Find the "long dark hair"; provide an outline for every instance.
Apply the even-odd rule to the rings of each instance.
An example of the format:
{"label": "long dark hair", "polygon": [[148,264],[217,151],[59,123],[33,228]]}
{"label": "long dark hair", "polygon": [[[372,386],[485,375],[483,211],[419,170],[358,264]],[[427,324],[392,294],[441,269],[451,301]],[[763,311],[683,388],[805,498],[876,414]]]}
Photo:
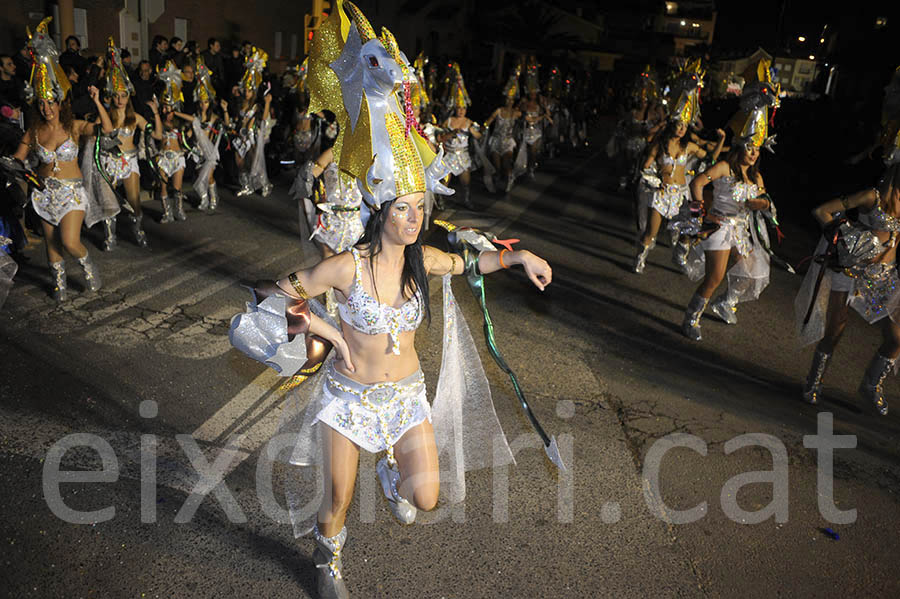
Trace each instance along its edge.
{"label": "long dark hair", "polygon": [[[418,291],[426,318],[430,325],[431,318],[428,281],[424,265],[424,260],[422,240],[422,229],[420,229],[419,236],[413,244],[407,245],[404,249],[404,264],[401,279],[401,284],[404,296],[411,297]],[[369,261],[374,291],[378,300],[373,264],[373,259],[381,250],[384,225],[394,201],[392,200],[383,204],[379,210],[372,213],[366,225],[363,235],[357,244],[357,247],[364,246],[368,249]]]}
{"label": "long dark hair", "polygon": [[[59,120],[64,129],[69,137],[74,137],[74,117],[71,106],[71,99],[68,94],[65,99],[60,103],[58,103],[59,109]],[[39,105],[40,100],[35,100],[32,105],[31,109],[34,116],[30,119],[31,123],[30,128],[32,143],[37,143],[37,133],[41,126],[46,122],[41,115]]]}
{"label": "long dark hair", "polygon": [[728,153],[725,159],[729,164],[733,176],[747,183],[756,183],[759,173],[759,168],[762,156],[762,151],[759,156],[755,162],[747,168],[745,180],[741,166],[741,162],[746,148],[741,144],[735,144]]}
{"label": "long dark hair", "polygon": [[[669,142],[676,137],[676,132],[680,122],[676,120],[669,120],[664,130],[658,136],[655,141],[657,148],[657,161],[664,155],[668,155]],[[679,141],[681,150],[686,150],[689,140],[689,134],[687,130]]]}

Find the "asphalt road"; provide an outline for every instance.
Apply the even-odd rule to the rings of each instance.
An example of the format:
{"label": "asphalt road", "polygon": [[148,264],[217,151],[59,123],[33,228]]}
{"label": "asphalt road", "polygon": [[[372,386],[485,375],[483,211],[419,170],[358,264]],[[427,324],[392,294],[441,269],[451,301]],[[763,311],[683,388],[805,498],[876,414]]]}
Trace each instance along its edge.
{"label": "asphalt road", "polygon": [[[490,196],[475,186],[476,211],[458,210],[451,201],[439,217],[513,237],[552,263],[555,282],[542,294],[518,271],[491,275],[487,291],[499,342],[545,428],[560,438],[570,469],[559,476],[535,444],[535,436],[518,410],[509,381],[481,350],[498,415],[516,454],[516,466],[469,474],[466,507],[452,515],[443,505],[411,527],[398,525],[375,490],[374,456],[364,454],[344,552],[345,576],[354,597],[484,598],[489,597],[617,597],[900,596],[898,521],[900,401],[887,418],[875,417],[854,393],[860,374],[879,341],[879,331],[853,318],[826,379],[825,401],[817,410],[798,399],[812,349],[796,347],[790,306],[801,279],[779,270],[759,301],[741,306],[736,327],[704,317],[702,343],[691,343],[678,329],[694,285],[672,267],[668,247],[653,251],[643,277],[630,273],[634,237],[629,199],[612,192],[608,162],[601,153],[585,149],[544,165],[534,180],[523,180],[510,194]],[[0,490],[4,580],[0,593],[12,597],[315,597],[311,539],[294,539],[290,525],[265,512],[258,498],[262,448],[277,427],[281,404],[278,377],[228,346],[228,322],[248,298],[239,282],[278,275],[317,262],[317,252],[299,231],[296,211],[283,180],[270,198],[224,196],[220,212],[210,216],[191,210],[185,223],[147,226],[154,250],[146,253],[123,239],[114,253],[95,252],[106,285],[98,294],[80,293],[80,272],[70,269],[71,300],[58,306],[48,297],[44,252],[32,250],[0,315]],[[106,521],[70,524],[53,513],[55,486],[42,484],[59,454],[64,470],[100,470],[98,452],[83,446],[60,452],[60,441],[75,433],[91,433],[112,447],[116,471],[104,481],[60,484],[59,499],[72,510],[115,509]],[[804,435],[816,435],[819,412],[832,415],[835,434],[855,436],[856,448],[834,450],[836,509],[856,510],[854,523],[828,521],[817,506],[826,489],[817,482],[817,451],[804,446]],[[440,318],[416,338],[428,384],[433,388],[440,362]],[[197,495],[198,471],[207,464],[219,464],[228,475],[214,493]],[[477,343],[481,340],[479,311],[461,280],[454,289]],[[791,232],[782,251],[795,262],[811,249],[804,233]],[[705,501],[707,510],[693,523],[673,523],[679,513]],[[152,440],[157,458],[141,460],[142,443]],[[431,287],[434,313],[441,314],[437,280]],[[775,497],[780,509],[753,523]],[[889,399],[899,397],[896,379],[887,383]],[[756,482],[731,477],[763,470]],[[432,230],[428,241],[442,246],[442,233]],[[149,202],[146,212],[158,217],[159,203]],[[777,485],[764,472],[778,470]],[[291,474],[276,468],[275,480]]]}

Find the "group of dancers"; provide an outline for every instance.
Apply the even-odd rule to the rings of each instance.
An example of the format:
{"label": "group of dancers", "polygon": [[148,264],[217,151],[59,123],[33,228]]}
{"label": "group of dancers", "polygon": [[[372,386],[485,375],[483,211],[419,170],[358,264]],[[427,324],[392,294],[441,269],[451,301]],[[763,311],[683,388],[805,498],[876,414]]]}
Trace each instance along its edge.
{"label": "group of dancers", "polygon": [[[686,308],[682,324],[682,334],[695,341],[701,341],[701,318],[707,308],[724,323],[736,325],[738,304],[757,299],[768,284],[772,262],[795,271],[770,248],[768,227],[778,227],[777,212],[771,196],[767,193],[760,167],[761,150],[773,148],[775,136],[768,133],[780,98],[780,87],[772,83],[771,61],[762,60],[748,68],[738,111],[728,124],[732,132],[730,147],[725,147],[726,131],[718,129],[714,140],[701,139],[700,98],[704,73],[698,59],[683,63],[672,78],[669,95],[662,97],[649,66],[636,78],[630,103],[608,147],[620,172],[620,189],[633,188],[638,236],[633,272],[642,275],[664,221],[671,236],[674,263],[693,281],[700,281]],[[797,333],[804,345],[818,342],[802,394],[804,400],[815,405],[821,400],[823,377],[852,307],[870,324],[884,322],[884,340],[864,374],[858,390],[880,416],[889,412],[882,385],[900,355],[900,288],[895,260],[900,222],[900,68],[885,92],[880,145],[886,171],[874,187],[822,204],[812,212],[824,231],[795,303]],[[724,280],[726,288],[714,301],[713,296]]]}
{"label": "group of dancers", "polygon": [[97,116],[91,122],[73,118],[69,82],[59,66],[57,48],[48,32],[49,17],[28,34],[28,46],[34,61],[27,91],[38,112],[13,155],[24,172],[34,164],[30,201],[41,222],[51,274],[53,295],[59,302],[67,299],[67,279],[64,254],[69,253],[83,268],[89,291],[97,291],[102,285],[99,270],[81,240],[82,225],[104,224],[103,250],[111,251],[118,245],[117,226],[119,215],[126,218],[136,245],[145,248],[151,247],[143,225],[139,160],[148,162],[163,209],[161,224],[185,220],[184,174],[189,160],[196,162],[194,187],[201,211],[215,212],[220,198],[215,176],[222,139],[226,136],[235,151],[241,195],[253,193],[270,194],[272,187],[266,175],[264,150],[273,122],[269,112],[271,96],[265,92],[258,101],[267,55],[255,47],[245,62],[245,71],[240,85],[242,102],[238,119],[230,119],[226,100],[217,100],[209,69],[199,56],[195,67],[194,114],[182,113],[184,76],[171,60],[159,70],[160,94],[147,103],[153,121],[146,120],[132,103],[135,90],[122,62],[119,49],[109,38],[102,89],[88,88]]}

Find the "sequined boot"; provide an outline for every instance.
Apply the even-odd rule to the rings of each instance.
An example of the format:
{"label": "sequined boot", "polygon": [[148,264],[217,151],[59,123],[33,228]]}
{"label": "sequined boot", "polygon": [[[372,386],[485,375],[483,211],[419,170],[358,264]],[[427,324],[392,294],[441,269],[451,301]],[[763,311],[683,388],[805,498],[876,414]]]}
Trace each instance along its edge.
{"label": "sequined boot", "polygon": [[200,203],[198,206],[198,210],[203,211],[208,211],[210,202],[209,195],[209,190],[200,195]]}
{"label": "sequined boot", "polygon": [[737,320],[736,313],[738,301],[736,294],[734,294],[730,288],[711,303],[710,308],[713,313],[727,324],[732,325],[737,324]]}
{"label": "sequined boot", "polygon": [[832,355],[817,350],[814,354],[812,363],[805,383],[803,389],[803,400],[813,405],[817,405],[821,396],[822,382],[826,369]]}
{"label": "sequined boot", "polygon": [[241,197],[253,194],[253,190],[250,186],[250,178],[248,173],[243,172],[239,174],[239,183],[240,187],[236,194],[237,197]]}
{"label": "sequined boot", "polygon": [[212,212],[216,210],[218,205],[218,200],[217,187],[216,183],[212,183],[209,187],[209,204],[208,211]]}
{"label": "sequined boot", "polygon": [[883,416],[888,415],[888,405],[883,395],[883,390],[882,386],[885,379],[892,369],[896,360],[887,358],[876,353],[867,368],[858,390],[862,397],[870,401],[878,413]]}
{"label": "sequined boot", "polygon": [[77,262],[82,266],[89,291],[95,292],[102,288],[102,284],[98,267],[93,262],[89,254],[86,253],[83,257],[77,259]]}
{"label": "sequined boot", "polygon": [[475,208],[474,204],[471,202],[470,195],[470,186],[467,185],[463,187],[463,191],[461,199],[461,202],[464,207],[470,210],[474,210]]}
{"label": "sequined boot", "polygon": [[505,189],[506,192],[508,193],[512,190],[514,182],[514,178],[512,174],[510,174],[507,179],[507,183]]}
{"label": "sequined boot", "polygon": [[176,220],[182,221],[186,220],[186,215],[184,209],[184,194],[180,191],[176,191],[174,201],[174,216]]}
{"label": "sequined boot", "polygon": [[174,222],[173,207],[173,201],[167,196],[162,196],[161,200],[163,208],[163,214],[160,221],[161,224],[166,224]]}
{"label": "sequined boot", "polygon": [[400,481],[400,474],[394,467],[389,466],[387,457],[383,457],[377,464],[376,469],[377,474],[382,486],[383,491],[389,503],[391,511],[398,520],[404,524],[412,524],[416,518],[417,510],[411,503],[399,495],[397,487]]}
{"label": "sequined boot", "polygon": [[686,310],[682,326],[682,331],[685,336],[695,341],[699,341],[702,339],[701,334],[700,320],[709,300],[699,294],[695,294],[691,299]]}
{"label": "sequined boot", "polygon": [[644,272],[647,258],[653,246],[653,244],[645,246],[643,244],[639,243],[640,250],[636,256],[632,270],[635,274],[641,274]]}
{"label": "sequined boot", "polygon": [[273,185],[270,183],[265,183],[260,190],[260,195],[263,197],[268,197],[271,193],[273,189]]}
{"label": "sequined boot", "polygon": [[52,283],[53,285],[52,295],[55,300],[59,302],[64,302],[67,298],[67,284],[65,266],[64,260],[59,262],[51,263],[49,265]]}
{"label": "sequined boot", "polygon": [[672,260],[674,265],[678,267],[681,272],[686,273],[687,271],[687,257],[690,250],[689,242],[687,238],[681,238],[683,239],[676,240],[673,246]]}
{"label": "sequined boot", "polygon": [[128,217],[131,224],[131,229],[137,244],[140,248],[150,249],[150,248],[146,233],[142,227],[142,214],[133,214]]}
{"label": "sequined boot", "polygon": [[344,526],[339,533],[332,537],[324,537],[319,531],[317,524],[313,533],[317,546],[314,552],[313,557],[318,572],[317,579],[318,596],[322,599],[349,599],[349,592],[343,579],[341,553],[347,538],[347,530]]}
{"label": "sequined boot", "polygon": [[116,228],[116,217],[113,216],[103,220],[104,232],[103,251],[110,251],[117,247]]}

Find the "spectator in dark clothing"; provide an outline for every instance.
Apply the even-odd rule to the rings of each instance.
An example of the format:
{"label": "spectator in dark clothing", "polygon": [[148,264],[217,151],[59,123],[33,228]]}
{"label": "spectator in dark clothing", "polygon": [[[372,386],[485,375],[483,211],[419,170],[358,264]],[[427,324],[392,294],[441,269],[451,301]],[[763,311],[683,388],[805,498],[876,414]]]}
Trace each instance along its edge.
{"label": "spectator in dark clothing", "polygon": [[59,64],[64,70],[70,66],[74,67],[81,78],[84,75],[88,67],[88,60],[80,54],[80,41],[76,36],[71,35],[66,38],[66,51],[59,56]]}
{"label": "spectator in dark clothing", "polygon": [[221,43],[215,38],[208,39],[208,49],[202,53],[205,63],[212,73],[211,78],[213,85],[219,97],[227,97],[228,94],[222,94],[225,89],[226,79],[226,75],[224,58],[221,52]]}
{"label": "spectator in dark clothing", "polygon": [[13,58],[14,63],[16,67],[16,76],[21,80],[26,83],[28,82],[30,77],[32,64],[31,57],[29,52],[27,46],[23,46],[20,50]]}
{"label": "spectator in dark clothing", "polygon": [[86,116],[95,112],[95,105],[93,100],[88,93],[88,89],[91,85],[102,89],[102,83],[99,83],[102,78],[102,68],[99,64],[99,60],[95,63],[90,65],[87,70],[83,75],[79,75],[73,64],[63,67],[72,87],[71,90],[71,104],[73,115],[78,119],[85,119]]}
{"label": "spectator in dark clothing", "polygon": [[188,114],[194,114],[196,109],[194,98],[194,92],[197,82],[195,76],[195,69],[193,63],[186,61],[181,69],[182,73],[182,93],[184,98],[182,112]]}
{"label": "spectator in dark clothing", "polygon": [[142,60],[139,64],[132,82],[135,88],[135,96],[133,104],[134,110],[150,122],[154,122],[152,112],[146,104],[153,98],[156,79],[155,74],[148,60]]}
{"label": "spectator in dark clothing", "polygon": [[5,100],[11,104],[19,106],[24,98],[24,82],[16,76],[17,69],[13,57],[5,54],[0,54],[0,100]]}
{"label": "spectator in dark clothing", "polygon": [[165,62],[167,58],[168,44],[168,40],[164,36],[158,35],[153,38],[152,48],[149,53],[149,60],[152,68],[155,72],[157,65],[161,69],[165,66]]}
{"label": "spectator in dark clothing", "polygon": [[130,53],[127,49],[123,48],[120,50],[120,54],[122,65],[130,79],[134,72],[134,67],[132,63],[132,58]]}
{"label": "spectator in dark clothing", "polygon": [[226,66],[226,84],[229,95],[233,94],[233,88],[238,85],[243,74],[243,70],[244,58],[239,48],[235,46],[232,50]]}

